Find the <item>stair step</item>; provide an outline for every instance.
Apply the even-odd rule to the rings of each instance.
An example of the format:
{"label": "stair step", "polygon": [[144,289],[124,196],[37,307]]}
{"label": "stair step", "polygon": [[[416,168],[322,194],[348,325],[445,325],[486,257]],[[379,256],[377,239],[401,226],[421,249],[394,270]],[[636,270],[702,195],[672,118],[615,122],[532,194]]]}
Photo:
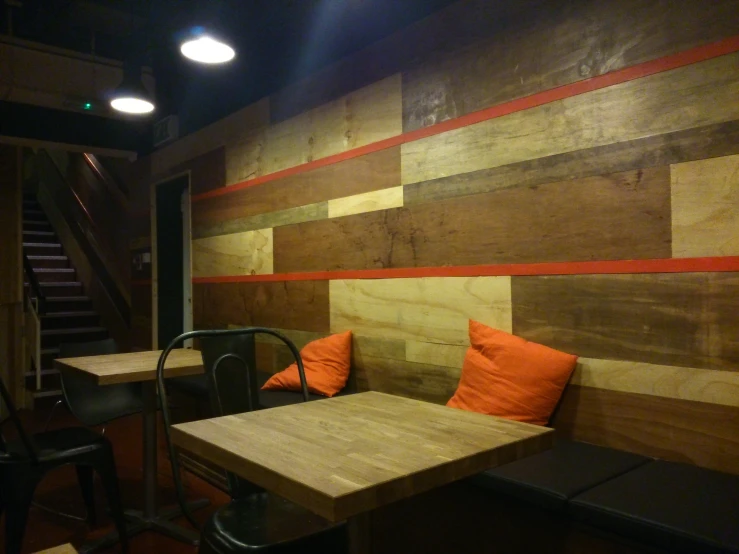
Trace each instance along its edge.
{"label": "stair step", "polygon": [[31,266],[35,269],[67,268],[69,264],[68,256],[35,256],[28,256]]}
{"label": "stair step", "polygon": [[47,314],[68,311],[87,311],[92,309],[90,297],[84,296],[67,296],[63,297],[47,296],[46,301]]}
{"label": "stair step", "polygon": [[44,243],[44,244],[53,243],[58,244],[58,240],[55,232],[51,231],[31,231],[23,230],[23,238],[24,242],[29,241],[27,242]]}
{"label": "stair step", "polygon": [[[53,375],[58,375],[59,371],[56,369],[42,369],[40,372],[42,378],[47,377]],[[36,371],[28,371],[24,373],[25,379],[35,379],[36,375]]]}
{"label": "stair step", "polygon": [[39,205],[38,201],[34,198],[32,199],[28,199],[24,198],[23,201],[23,208],[26,209],[39,209]]}
{"label": "stair step", "polygon": [[[67,282],[41,282],[40,284],[43,294],[47,297],[52,296],[56,297],[65,296],[80,296],[82,292],[82,283],[77,281],[71,281]],[[25,283],[25,287],[29,287],[29,283]]]}
{"label": "stair step", "polygon": [[76,277],[76,271],[72,268],[35,268],[34,272],[39,282],[43,283],[46,282],[55,282],[57,283],[61,282],[74,281]]}
{"label": "stair step", "polygon": [[41,317],[41,325],[42,331],[54,329],[62,329],[66,327],[76,327],[80,328],[91,327],[96,327],[99,323],[99,317],[96,311],[58,311],[60,312],[48,313]]}
{"label": "stair step", "polygon": [[27,256],[36,255],[52,255],[56,256],[64,254],[63,252],[61,244],[55,243],[32,242],[23,240],[23,248]]}
{"label": "stair step", "polygon": [[52,231],[53,229],[48,221],[34,220],[24,220],[22,226],[24,231]]}
{"label": "stair step", "polygon": [[105,339],[108,335],[107,329],[103,327],[75,327],[71,328],[51,329],[41,331],[41,346],[44,348],[57,347],[63,342],[73,343],[76,342],[85,342]]}
{"label": "stair step", "polygon": [[53,348],[41,348],[41,369],[45,371],[46,370],[54,370],[54,360],[59,356],[59,350],[58,346]]}
{"label": "stair step", "polygon": [[43,388],[40,390],[36,390],[30,389],[29,392],[34,400],[45,398],[58,397],[62,397],[62,392],[60,388],[56,387],[57,388],[51,387],[53,388]]}
{"label": "stair step", "polygon": [[46,216],[44,212],[38,209],[33,209],[23,208],[23,219],[26,221],[41,221],[46,222],[47,220]]}

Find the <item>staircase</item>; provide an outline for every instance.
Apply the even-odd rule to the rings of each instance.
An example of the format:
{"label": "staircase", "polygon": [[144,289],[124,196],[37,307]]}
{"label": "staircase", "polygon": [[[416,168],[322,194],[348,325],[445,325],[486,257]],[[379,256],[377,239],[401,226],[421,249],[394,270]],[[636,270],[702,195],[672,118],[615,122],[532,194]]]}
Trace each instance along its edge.
{"label": "staircase", "polygon": [[[33,195],[23,194],[23,247],[46,299],[46,313],[41,315],[41,365],[42,385],[40,389],[36,388],[35,373],[29,367],[26,376],[26,386],[34,400],[41,398],[61,395],[59,376],[53,365],[53,360],[57,357],[60,343],[100,340],[108,337],[108,330],[100,325],[98,314],[94,311],[90,298],[84,295],[83,286],[77,279],[77,272],[71,265],[50,223]],[[26,292],[33,297],[33,293],[26,277]]]}

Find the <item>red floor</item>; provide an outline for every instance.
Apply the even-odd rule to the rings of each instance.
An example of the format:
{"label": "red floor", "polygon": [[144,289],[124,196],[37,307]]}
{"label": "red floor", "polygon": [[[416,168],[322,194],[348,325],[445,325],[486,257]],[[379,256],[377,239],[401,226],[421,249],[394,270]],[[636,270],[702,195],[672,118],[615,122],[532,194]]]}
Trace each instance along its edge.
{"label": "red floor", "polygon": [[[65,543],[79,546],[87,540],[101,535],[113,529],[106,512],[107,506],[102,488],[96,483],[98,526],[91,530],[85,522],[64,518],[32,506],[24,542],[24,553],[32,553]],[[106,435],[111,441],[114,447],[124,508],[141,508],[143,495],[142,478],[142,444],[141,417],[132,416],[111,423],[106,430]],[[73,467],[64,467],[48,475],[38,488],[35,499],[39,503],[63,512],[84,515],[84,507]],[[146,532],[131,539],[130,554],[165,552],[169,554],[194,554],[198,549],[151,532]],[[226,495],[198,478],[186,473],[185,480],[189,499],[208,498],[212,505],[195,513],[195,517],[202,523],[214,509],[227,501]],[[164,455],[164,442],[160,427],[159,440],[159,469],[160,505],[174,504],[175,496],[168,459]],[[42,407],[35,412],[21,412],[28,431],[41,431],[48,410]],[[60,409],[56,413],[52,427],[76,424],[71,416]],[[0,552],[4,552],[4,535],[0,530]],[[121,552],[121,548],[117,547],[100,552],[112,553]],[[185,525],[181,517],[180,522]]]}

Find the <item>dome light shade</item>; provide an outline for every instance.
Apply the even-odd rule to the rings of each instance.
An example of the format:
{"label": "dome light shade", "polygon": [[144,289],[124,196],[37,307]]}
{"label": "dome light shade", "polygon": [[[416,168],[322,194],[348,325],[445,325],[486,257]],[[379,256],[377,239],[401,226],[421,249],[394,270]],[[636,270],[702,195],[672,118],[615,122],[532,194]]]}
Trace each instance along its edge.
{"label": "dome light shade", "polygon": [[208,36],[202,36],[189,40],[183,43],[180,48],[182,54],[189,59],[200,63],[209,64],[218,64],[227,62],[231,60],[235,57],[235,52],[233,48],[226,44]]}
{"label": "dome light shade", "polygon": [[151,113],[155,108],[153,100],[141,81],[140,76],[140,67],[138,71],[134,72],[130,70],[124,71],[124,76],[121,83],[110,98],[110,104],[112,108],[118,111],[131,114],[144,114]]}

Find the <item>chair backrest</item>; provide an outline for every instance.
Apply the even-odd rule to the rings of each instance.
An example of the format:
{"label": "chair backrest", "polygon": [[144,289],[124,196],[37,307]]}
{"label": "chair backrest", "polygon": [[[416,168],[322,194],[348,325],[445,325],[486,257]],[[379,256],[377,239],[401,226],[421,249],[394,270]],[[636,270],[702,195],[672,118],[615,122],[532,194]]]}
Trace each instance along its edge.
{"label": "chair backrest", "polygon": [[[0,431],[5,424],[9,422],[13,423],[24,451],[22,457],[34,462],[38,460],[38,453],[30,437],[23,426],[18,415],[16,408],[2,379],[0,377],[0,400],[5,406],[8,414],[7,418],[0,423]],[[4,436],[2,432],[0,432],[0,463],[9,457]],[[14,451],[13,456],[14,461],[18,460],[18,453]]]}
{"label": "chair backrest", "polygon": [[[256,376],[254,339],[257,334],[268,334],[281,340],[290,350],[297,364],[301,385],[303,400],[308,402],[309,396],[303,363],[297,348],[287,337],[274,330],[258,327],[237,329],[191,331],[174,338],[160,356],[157,368],[157,386],[162,407],[165,435],[179,504],[188,520],[197,528],[198,525],[187,506],[180,473],[178,454],[172,443],[170,431],[171,423],[164,371],[166,360],[171,351],[188,339],[200,338],[205,372],[208,377],[209,395],[214,413],[219,416],[245,412],[258,408],[258,393]],[[261,490],[254,485],[228,472],[228,482],[231,495],[235,498]]]}
{"label": "chair backrest", "polygon": [[[100,387],[91,379],[82,374],[75,371],[61,371],[61,386],[63,395],[68,408],[77,419],[87,425],[93,425],[98,423],[97,411],[105,410],[105,405],[98,405],[97,401],[106,402],[105,398],[98,394]],[[115,340],[111,338],[97,341],[73,343],[61,343],[59,347],[59,358],[68,358],[112,354],[118,353],[119,349]]]}

